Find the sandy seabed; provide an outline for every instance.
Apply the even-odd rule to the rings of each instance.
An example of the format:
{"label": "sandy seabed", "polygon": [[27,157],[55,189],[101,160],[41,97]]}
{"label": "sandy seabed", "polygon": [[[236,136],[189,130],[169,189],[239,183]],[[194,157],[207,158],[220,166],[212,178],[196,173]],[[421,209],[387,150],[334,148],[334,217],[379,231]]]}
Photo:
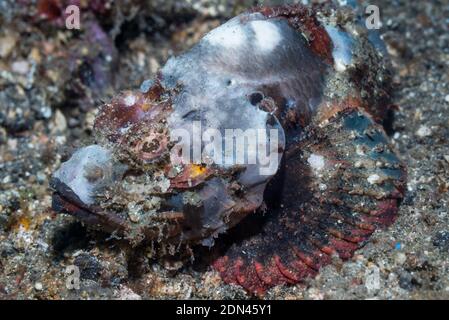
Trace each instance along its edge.
{"label": "sandy seabed", "polygon": [[[97,16],[102,16],[101,25],[115,41],[103,41],[101,48],[88,45],[92,35],[66,30],[58,21],[34,20],[38,10],[31,0],[29,6],[6,0],[0,6],[0,299],[151,299],[156,298],[215,299],[248,297],[241,288],[224,284],[217,273],[188,266],[176,272],[167,270],[138,253],[130,254],[124,245],[102,233],[89,230],[70,216],[54,214],[51,208],[51,191],[48,186],[48,179],[70,150],[90,140],[95,107],[119,90],[138,88],[143,80],[151,78],[168,57],[191,46],[206,32],[250,5],[250,1],[191,1],[195,5],[170,1],[126,1],[109,11],[102,8],[87,8],[86,18],[95,36]],[[370,1],[381,9],[382,32],[394,66],[395,95],[392,102],[397,106],[391,139],[408,167],[408,191],[396,223],[386,230],[376,232],[368,243],[349,261],[323,268],[317,277],[299,285],[273,288],[266,294],[267,299],[449,299],[449,1],[397,1]],[[76,265],[81,272],[79,290],[71,289],[67,266]],[[95,59],[100,52],[111,57],[115,68]],[[99,68],[99,75],[88,68],[93,65]]]}

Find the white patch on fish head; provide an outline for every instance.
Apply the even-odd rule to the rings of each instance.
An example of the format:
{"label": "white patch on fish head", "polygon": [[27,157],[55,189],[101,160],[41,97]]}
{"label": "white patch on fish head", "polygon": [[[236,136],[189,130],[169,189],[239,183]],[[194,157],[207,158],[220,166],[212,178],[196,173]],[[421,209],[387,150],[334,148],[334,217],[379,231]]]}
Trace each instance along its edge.
{"label": "white patch on fish head", "polygon": [[237,21],[231,20],[230,21],[211,31],[202,39],[206,41],[210,44],[216,46],[220,46],[226,48],[237,48],[244,44],[247,39],[245,31]]}
{"label": "white patch on fish head", "polygon": [[263,52],[270,52],[275,49],[277,45],[281,42],[282,38],[277,25],[269,21],[264,20],[260,21],[261,20],[257,20],[249,23],[254,33],[257,47],[259,49]]}

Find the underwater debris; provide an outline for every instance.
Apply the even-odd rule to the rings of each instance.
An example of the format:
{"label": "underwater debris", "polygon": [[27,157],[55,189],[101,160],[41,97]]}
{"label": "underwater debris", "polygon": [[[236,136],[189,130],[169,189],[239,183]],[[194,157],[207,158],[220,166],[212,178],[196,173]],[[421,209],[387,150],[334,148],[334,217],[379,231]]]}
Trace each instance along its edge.
{"label": "underwater debris", "polygon": [[[126,238],[135,245],[146,242],[156,245],[158,257],[180,255],[189,245],[220,246],[216,240],[222,234],[243,234],[243,240],[223,248],[223,255],[212,264],[226,282],[239,284],[251,293],[261,294],[271,286],[298,282],[317,273],[321,267],[331,262],[334,255],[346,260],[365,243],[376,229],[390,225],[395,219],[406,181],[405,168],[390,145],[381,123],[388,111],[390,77],[384,55],[369,40],[368,33],[361,32],[357,17],[338,26],[335,17],[340,10],[330,5],[323,7],[290,6],[259,7],[238,16],[210,32],[191,50],[168,61],[152,82],[146,82],[141,90],[121,93],[100,109],[94,125],[96,144],[80,149],[54,173],[51,184],[54,189],[53,206],[56,211],[71,214],[92,225]],[[248,161],[261,155],[251,148],[252,136],[242,144],[247,147],[245,161],[236,161],[239,153],[227,148],[227,130],[246,133],[258,129],[257,142],[263,141],[262,150],[273,156],[271,170],[265,170],[267,163]]]}

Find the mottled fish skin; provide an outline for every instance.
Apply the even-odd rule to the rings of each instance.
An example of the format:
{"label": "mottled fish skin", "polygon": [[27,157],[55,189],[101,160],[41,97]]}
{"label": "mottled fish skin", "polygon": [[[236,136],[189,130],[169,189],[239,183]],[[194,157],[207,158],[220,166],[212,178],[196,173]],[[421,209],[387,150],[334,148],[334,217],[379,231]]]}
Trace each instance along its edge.
{"label": "mottled fish skin", "polygon": [[[395,220],[406,185],[406,170],[389,142],[381,123],[389,112],[390,74],[384,52],[379,51],[369,32],[361,32],[358,18],[341,25],[335,24],[338,8],[329,3],[321,6],[288,5],[276,7],[258,7],[236,17],[210,32],[193,48],[180,56],[171,58],[154,79],[143,84],[140,91],[122,92],[100,109],[94,125],[96,144],[80,149],[54,173],[51,184],[55,191],[53,206],[56,211],[71,214],[104,230],[126,238],[134,245],[147,241],[157,245],[161,254],[180,255],[179,250],[165,250],[165,246],[181,248],[179,244],[212,246],[222,255],[212,263],[225,282],[241,285],[251,294],[261,295],[275,285],[297,283],[317,272],[336,257],[347,259],[366,242],[376,229],[388,226]],[[262,164],[236,164],[208,162],[189,163],[173,156],[174,144],[170,137],[179,128],[199,138],[209,129],[216,129],[225,137],[225,129],[262,129],[268,140],[273,129],[277,134],[280,143],[272,151],[277,161],[270,174],[261,174]],[[188,150],[195,154],[194,144],[199,143],[202,151],[206,142],[194,140]],[[224,145],[224,140],[213,140],[214,145]],[[206,152],[207,160],[216,155]]]}
{"label": "mottled fish skin", "polygon": [[[226,282],[242,285],[249,292],[259,295],[272,286],[287,283],[297,283],[309,276],[313,276],[335,256],[345,260],[352,257],[353,253],[367,242],[370,236],[376,229],[386,227],[393,223],[397,215],[399,203],[403,197],[406,178],[405,168],[390,145],[382,127],[374,122],[372,118],[362,110],[352,108],[338,113],[323,127],[310,128],[312,135],[295,148],[286,151],[284,165],[280,170],[281,179],[269,186],[268,190],[282,188],[282,196],[268,208],[267,216],[254,214],[241,223],[226,237],[240,240],[221,250],[224,256],[214,261],[214,267],[219,271]],[[257,223],[257,219],[264,219],[263,224]],[[257,225],[255,234],[250,231]]]}

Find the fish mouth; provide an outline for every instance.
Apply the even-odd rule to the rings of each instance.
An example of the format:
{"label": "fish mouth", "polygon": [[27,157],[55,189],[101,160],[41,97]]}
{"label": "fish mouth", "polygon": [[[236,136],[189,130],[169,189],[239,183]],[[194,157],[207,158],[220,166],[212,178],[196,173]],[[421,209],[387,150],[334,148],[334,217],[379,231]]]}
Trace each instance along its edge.
{"label": "fish mouth", "polygon": [[50,179],[50,186],[54,191],[52,197],[52,209],[56,212],[62,214],[69,214],[89,225],[110,233],[124,234],[127,229],[127,223],[125,219],[113,213],[105,212],[99,207],[84,204],[73,190],[58,178],[54,177]]}
{"label": "fish mouth", "polygon": [[[144,226],[139,229],[134,226],[124,217],[112,212],[107,212],[98,206],[85,204],[70,187],[54,176],[50,181],[50,186],[53,190],[52,201],[52,209],[59,214],[68,214],[73,216],[84,223],[98,230],[112,234],[117,237],[134,241],[130,236],[135,232],[141,233],[144,238],[148,240],[154,239],[159,236],[160,228],[153,228]],[[161,212],[158,218],[162,221],[172,222],[172,226],[166,226],[167,235],[167,239],[177,238],[182,231],[182,226],[180,222],[183,220],[183,213],[172,211],[170,212]],[[140,243],[139,240],[136,244]]]}

